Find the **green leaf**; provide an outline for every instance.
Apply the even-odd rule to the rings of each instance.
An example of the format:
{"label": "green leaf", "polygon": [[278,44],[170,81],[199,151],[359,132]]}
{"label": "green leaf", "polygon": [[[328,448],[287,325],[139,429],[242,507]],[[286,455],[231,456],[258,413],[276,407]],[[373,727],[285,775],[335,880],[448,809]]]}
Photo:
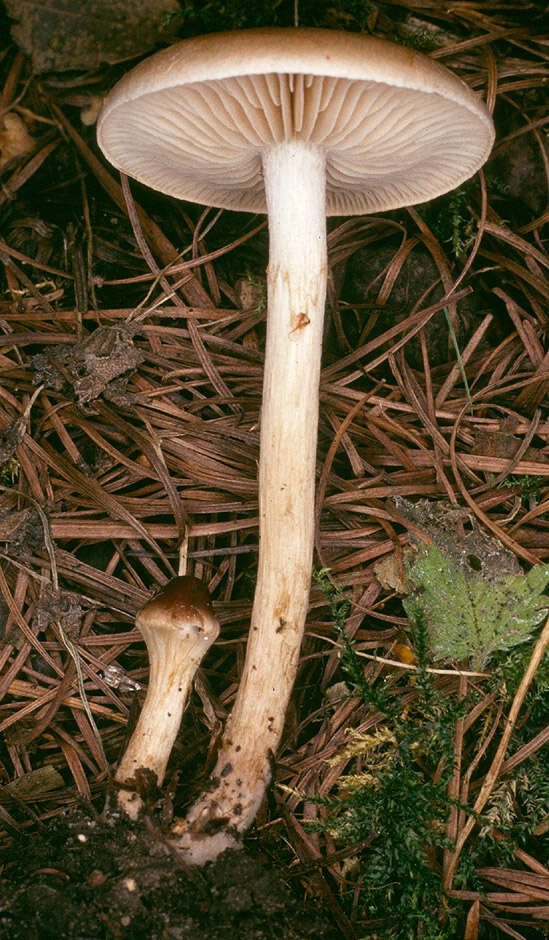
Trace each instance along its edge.
{"label": "green leaf", "polygon": [[456,560],[433,543],[429,545],[421,544],[405,559],[405,569],[411,592],[403,601],[407,614],[415,622],[419,609],[424,619],[428,633],[431,654],[435,660],[461,660],[470,658],[472,668],[481,669],[495,651],[509,649],[529,639],[533,630],[546,616],[549,600],[543,593],[549,582],[549,565],[536,565],[526,574],[507,574],[487,576]]}

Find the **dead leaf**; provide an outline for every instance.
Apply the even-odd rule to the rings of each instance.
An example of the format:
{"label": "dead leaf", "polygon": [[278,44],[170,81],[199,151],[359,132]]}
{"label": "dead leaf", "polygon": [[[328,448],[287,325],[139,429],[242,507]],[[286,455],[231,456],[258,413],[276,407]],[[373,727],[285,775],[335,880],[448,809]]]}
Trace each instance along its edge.
{"label": "dead leaf", "polygon": [[96,69],[103,63],[113,63],[126,60],[153,49],[158,44],[168,41],[177,28],[180,9],[177,0],[149,0],[137,3],[132,0],[87,0],[86,4],[77,0],[59,0],[54,4],[32,0],[6,0],[5,4],[8,15],[15,21],[11,28],[11,34],[14,41],[32,61],[35,71],[82,69]]}
{"label": "dead leaf", "polygon": [[0,465],[4,464],[14,456],[17,448],[21,443],[25,435],[27,426],[27,416],[21,416],[13,421],[0,432]]}
{"label": "dead leaf", "polygon": [[55,346],[46,352],[35,355],[32,360],[35,371],[35,380],[47,388],[62,389],[67,379],[72,385],[79,404],[85,404],[93,401],[103,393],[111,393],[119,400],[123,390],[116,384],[116,380],[139,365],[144,357],[134,344],[132,331],[123,325],[98,327],[89,336],[73,345]]}
{"label": "dead leaf", "polygon": [[14,112],[9,112],[4,115],[0,121],[0,170],[13,159],[28,153],[34,148],[34,140],[28,131],[25,123],[19,115]]}
{"label": "dead leaf", "polygon": [[51,765],[44,765],[44,766],[29,772],[17,778],[5,786],[5,790],[22,800],[35,800],[41,797],[44,793],[64,787],[64,780],[55,768]]}
{"label": "dead leaf", "polygon": [[406,593],[407,587],[403,578],[402,565],[400,565],[396,555],[392,553],[374,564],[373,568],[375,576],[381,585],[386,590],[395,591],[400,594]]}
{"label": "dead leaf", "polygon": [[340,703],[343,699],[347,699],[352,695],[352,691],[345,681],[341,681],[333,684],[326,689],[324,694],[327,705],[335,705]]}
{"label": "dead leaf", "polygon": [[[496,578],[506,575],[520,575],[522,570],[515,555],[496,539],[484,533],[480,528],[470,510],[441,501],[420,500],[414,503],[399,497],[395,501],[395,505],[404,516],[421,527],[436,546],[458,566],[468,572],[472,571],[487,579]],[[410,543],[414,547],[419,541],[410,532]]]}
{"label": "dead leaf", "polygon": [[80,595],[67,591],[56,591],[49,585],[44,588],[39,605],[36,607],[32,623],[37,633],[43,632],[50,623],[58,622],[67,636],[72,640],[78,640],[82,626],[83,610]]}
{"label": "dead leaf", "polygon": [[[511,460],[517,452],[521,444],[521,439],[514,434],[503,431],[496,431],[485,429],[475,429],[472,435],[474,443],[473,448],[474,452],[487,457],[493,457]],[[529,460],[533,461],[541,457],[540,450],[530,445],[522,456],[522,460]]]}
{"label": "dead leaf", "polygon": [[28,518],[32,510],[26,509],[12,512],[0,510],[0,541],[5,542],[9,542],[16,538],[19,528]]}
{"label": "dead leaf", "polygon": [[264,309],[266,302],[266,283],[258,278],[247,277],[238,279],[234,286],[236,296],[236,300],[240,308],[247,312],[260,312]]}
{"label": "dead leaf", "polygon": [[22,560],[28,558],[29,554],[33,550],[42,548],[44,543],[43,528],[38,512],[33,508],[29,508],[20,511],[0,510],[0,542],[8,542],[10,554]]}

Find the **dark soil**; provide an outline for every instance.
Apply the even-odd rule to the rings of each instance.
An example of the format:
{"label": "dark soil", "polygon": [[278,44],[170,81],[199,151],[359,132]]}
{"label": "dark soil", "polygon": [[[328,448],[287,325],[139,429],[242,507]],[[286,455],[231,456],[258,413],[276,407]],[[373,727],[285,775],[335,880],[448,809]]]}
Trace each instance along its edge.
{"label": "dark soil", "polygon": [[268,940],[296,940],[315,937],[335,940],[343,935],[311,904],[304,901],[275,868],[246,850],[227,852],[215,862],[200,870],[187,868],[174,855],[159,832],[142,824],[132,824],[115,814],[99,819],[78,811],[57,819],[39,833],[17,837],[3,857],[4,877],[0,885],[0,937],[15,940],[107,940],[111,938],[148,938],[161,940]]}

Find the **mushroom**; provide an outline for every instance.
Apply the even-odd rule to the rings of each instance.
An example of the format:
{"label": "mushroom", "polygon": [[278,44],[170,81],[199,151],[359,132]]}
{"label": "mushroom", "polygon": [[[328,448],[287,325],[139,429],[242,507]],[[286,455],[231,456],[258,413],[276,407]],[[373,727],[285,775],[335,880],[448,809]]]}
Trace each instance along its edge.
{"label": "mushroom", "polygon": [[276,752],[296,671],[308,607],[313,548],[313,526],[319,382],[327,274],[326,216],[372,213],[423,202],[451,190],[472,175],[487,159],[494,137],[493,122],[484,104],[462,81],[438,63],[407,48],[367,36],[325,30],[275,28],[216,34],[182,41],[144,61],[122,79],[108,96],[98,122],[98,143],[110,161],[128,175],[160,191],[187,200],[240,211],[267,212],[269,224],[268,305],[259,466],[260,543],[257,582],[244,670],[236,700],[224,733],[210,789],[195,803],[180,830],[179,845],[191,861],[200,862],[238,841],[255,816],[271,777],[270,755]]}
{"label": "mushroom", "polygon": [[147,782],[143,777],[143,770],[153,774],[159,787],[162,783],[170,754],[177,735],[194,675],[203,657],[219,634],[219,624],[214,614],[206,586],[199,580],[191,576],[181,576],[173,579],[138,612],[135,622],[143,636],[148,650],[150,665],[149,684],[144,704],[134,731],[117,771],[115,783],[118,787],[118,805],[133,819],[137,818],[143,802],[135,787]]}

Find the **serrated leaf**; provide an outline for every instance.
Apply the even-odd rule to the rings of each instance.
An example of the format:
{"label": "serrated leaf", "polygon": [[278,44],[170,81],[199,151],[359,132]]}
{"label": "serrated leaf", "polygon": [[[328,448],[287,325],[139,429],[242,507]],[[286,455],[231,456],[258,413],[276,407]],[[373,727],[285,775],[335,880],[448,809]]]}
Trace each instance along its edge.
{"label": "serrated leaf", "polygon": [[434,544],[419,546],[405,558],[405,569],[411,591],[403,603],[410,618],[414,620],[419,608],[427,627],[431,652],[435,660],[461,660],[469,658],[473,668],[481,669],[495,651],[509,649],[529,639],[535,626],[546,616],[549,600],[543,593],[549,583],[549,565],[534,566],[527,574],[504,574],[490,577],[480,574],[461,564]]}

